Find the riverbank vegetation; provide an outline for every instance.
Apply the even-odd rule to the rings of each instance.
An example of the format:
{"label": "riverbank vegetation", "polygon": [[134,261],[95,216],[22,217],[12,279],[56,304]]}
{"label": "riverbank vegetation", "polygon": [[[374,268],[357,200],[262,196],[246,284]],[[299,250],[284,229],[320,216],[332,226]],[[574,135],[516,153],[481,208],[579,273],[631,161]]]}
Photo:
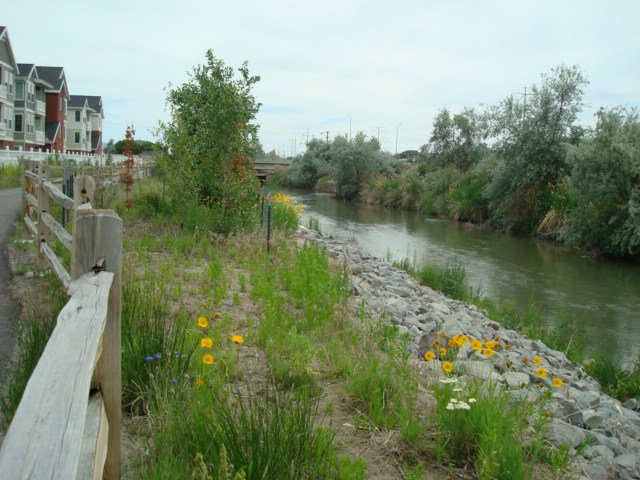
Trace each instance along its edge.
{"label": "riverbank vegetation", "polygon": [[400,161],[381,151],[378,142],[358,133],[351,142],[341,135],[330,142],[310,141],[306,152],[293,160],[287,179],[291,185],[325,190],[332,187],[336,194],[346,198],[393,207],[416,210],[426,213],[489,226],[498,230],[538,236],[560,242],[594,256],[601,254],[632,259],[640,258],[640,123],[637,110],[623,108],[599,109],[595,129],[578,125],[577,118],[583,106],[583,88],[589,83],[577,67],[562,65],[553,70],[521,97],[509,96],[497,104],[478,111],[467,108],[457,113],[442,108],[434,120],[430,140],[410,162]]}
{"label": "riverbank vegetation", "polygon": [[583,326],[579,321],[556,315],[551,322],[544,323],[545,312],[532,300],[524,309],[508,300],[496,302],[476,292],[468,283],[465,270],[462,266],[454,264],[441,265],[415,259],[404,258],[399,260],[389,259],[394,266],[407,272],[421,283],[441,292],[450,297],[478,307],[488,318],[499,323],[505,327],[511,329],[535,339],[540,339],[549,347],[562,352],[574,363],[583,365],[586,371],[600,383],[605,393],[623,402],[629,399],[640,398],[640,358],[631,369],[621,369],[622,362],[618,359],[599,354],[593,358],[592,352],[588,352],[587,344],[590,340]]}

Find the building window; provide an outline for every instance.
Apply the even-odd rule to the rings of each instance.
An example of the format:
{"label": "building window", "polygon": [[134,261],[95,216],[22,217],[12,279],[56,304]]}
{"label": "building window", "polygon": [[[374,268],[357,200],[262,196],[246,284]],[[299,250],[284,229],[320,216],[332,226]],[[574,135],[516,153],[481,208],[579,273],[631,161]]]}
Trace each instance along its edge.
{"label": "building window", "polygon": [[79,132],[75,132],[75,143],[80,143],[80,134]]}
{"label": "building window", "polygon": [[76,122],[80,122],[80,113],[82,112],[78,111],[75,111],[75,120]]}
{"label": "building window", "polygon": [[15,131],[18,132],[22,132],[23,130],[23,116],[18,114],[16,115],[15,116]]}
{"label": "building window", "polygon": [[16,100],[23,100],[24,98],[24,84],[20,82],[16,84]]}

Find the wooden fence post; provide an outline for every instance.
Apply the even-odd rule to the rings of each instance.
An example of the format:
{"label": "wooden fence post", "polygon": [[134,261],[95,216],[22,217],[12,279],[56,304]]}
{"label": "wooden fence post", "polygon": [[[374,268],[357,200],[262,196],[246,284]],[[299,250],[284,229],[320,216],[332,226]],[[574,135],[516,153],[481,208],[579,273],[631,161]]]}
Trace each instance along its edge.
{"label": "wooden fence post", "polygon": [[21,159],[22,183],[22,217],[23,221],[21,222],[23,227],[23,231],[25,236],[30,236],[31,234],[24,220],[24,216],[29,216],[29,204],[26,198],[26,194],[31,192],[31,179],[27,177],[26,172],[30,169],[30,165],[31,161],[29,160]]}
{"label": "wooden fence post", "polygon": [[73,231],[71,275],[74,280],[93,269],[104,269],[115,274],[109,297],[107,320],[103,337],[101,357],[96,368],[95,380],[102,393],[109,426],[108,437],[108,447],[104,471],[104,479],[120,479],[121,457],[120,432],[121,414],[121,293],[123,222],[114,211],[76,210]]}
{"label": "wooden fence post", "polygon": [[39,266],[44,267],[48,266],[41,250],[41,243],[43,242],[47,243],[51,239],[48,230],[42,218],[42,213],[48,213],[50,203],[49,196],[43,185],[48,178],[47,173],[47,168],[44,162],[38,162],[38,169],[37,202],[37,213],[36,217],[37,223],[37,228],[36,249]]}

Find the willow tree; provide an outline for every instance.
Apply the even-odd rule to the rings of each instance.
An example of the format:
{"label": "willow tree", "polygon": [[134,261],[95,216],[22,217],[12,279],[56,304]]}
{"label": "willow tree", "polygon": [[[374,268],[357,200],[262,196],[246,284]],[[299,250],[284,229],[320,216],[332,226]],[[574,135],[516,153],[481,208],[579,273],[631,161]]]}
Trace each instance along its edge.
{"label": "willow tree", "polygon": [[527,95],[520,98],[509,97],[490,110],[488,116],[495,142],[494,146],[500,159],[492,180],[486,191],[494,222],[501,228],[533,232],[551,207],[553,192],[569,172],[565,144],[571,142],[577,116],[583,106],[583,88],[588,82],[577,67],[561,65],[542,77],[542,85],[532,85]]}
{"label": "willow tree", "polygon": [[253,86],[260,80],[259,76],[251,76],[246,61],[236,72],[214,56],[209,49],[206,53],[206,63],[195,67],[184,84],[176,87],[169,86],[166,100],[172,117],[169,122],[161,124],[160,129],[168,154],[164,161],[170,193],[181,217],[190,224],[211,229],[221,233],[227,233],[248,227],[253,219],[253,206],[258,186],[253,167],[253,157],[258,143],[257,136],[258,126],[255,121],[260,105],[251,93]]}

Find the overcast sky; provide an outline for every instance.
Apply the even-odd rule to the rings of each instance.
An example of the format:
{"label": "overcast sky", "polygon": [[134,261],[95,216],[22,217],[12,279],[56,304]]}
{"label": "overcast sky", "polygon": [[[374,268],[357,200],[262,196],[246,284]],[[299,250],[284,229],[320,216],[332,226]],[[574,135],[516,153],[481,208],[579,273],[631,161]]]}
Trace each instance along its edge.
{"label": "overcast sky", "polygon": [[164,87],[184,82],[193,66],[203,63],[208,47],[228,65],[235,68],[247,59],[251,73],[262,76],[253,93],[262,105],[258,120],[264,150],[303,151],[307,132],[310,137],[344,134],[360,132],[379,137],[385,150],[419,149],[428,140],[434,115],[444,106],[452,111],[494,103],[531,85],[560,63],[578,64],[591,83],[585,91],[586,108],[581,117],[582,124],[594,124],[593,115],[600,106],[640,105],[640,1],[538,0],[534,1],[428,0],[403,1],[325,0],[321,1],[253,0],[238,1],[148,0],[93,2],[74,0],[5,0],[0,13],[0,24],[7,27],[17,62],[64,67],[71,94],[102,95],[105,110],[104,141],[123,138],[126,125],[134,122],[139,139],[155,139],[153,132],[159,121],[167,118]]}

